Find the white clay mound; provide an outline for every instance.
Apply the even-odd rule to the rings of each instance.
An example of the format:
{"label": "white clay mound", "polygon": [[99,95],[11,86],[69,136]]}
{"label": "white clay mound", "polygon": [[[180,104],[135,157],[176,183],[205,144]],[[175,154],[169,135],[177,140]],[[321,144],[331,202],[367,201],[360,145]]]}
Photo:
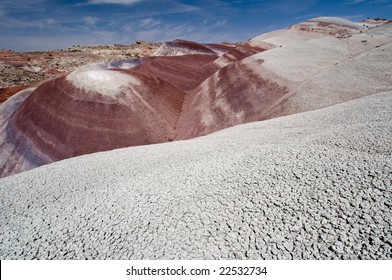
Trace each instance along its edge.
{"label": "white clay mound", "polygon": [[198,139],[155,145],[127,148],[73,158],[1,179],[0,203],[0,258],[5,259],[202,259],[390,259],[391,226],[390,211],[392,172],[391,148],[392,144],[392,91],[358,99],[323,109],[261,122],[257,122],[234,127]]}

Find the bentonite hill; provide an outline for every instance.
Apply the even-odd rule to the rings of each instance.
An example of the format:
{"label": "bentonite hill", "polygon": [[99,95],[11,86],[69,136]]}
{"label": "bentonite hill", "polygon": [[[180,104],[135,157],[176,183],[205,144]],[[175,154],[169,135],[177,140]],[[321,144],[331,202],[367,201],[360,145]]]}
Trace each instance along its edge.
{"label": "bentonite hill", "polygon": [[206,44],[181,40],[163,43],[151,56],[118,60],[84,65],[65,75],[19,92],[0,105],[0,176],[0,253],[2,259],[267,259],[392,259],[392,253],[392,113],[392,22],[385,20],[368,20],[356,23],[338,18],[313,18],[285,29],[264,34],[243,43]]}

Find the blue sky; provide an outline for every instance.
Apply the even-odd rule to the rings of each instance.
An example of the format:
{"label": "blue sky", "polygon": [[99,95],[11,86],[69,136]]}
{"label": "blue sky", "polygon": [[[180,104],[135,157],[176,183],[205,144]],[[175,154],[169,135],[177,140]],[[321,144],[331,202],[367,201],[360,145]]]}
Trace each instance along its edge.
{"label": "blue sky", "polygon": [[368,17],[392,18],[392,0],[333,0],[329,1],[307,0],[296,1],[292,0],[279,1],[275,0],[230,0],[202,1],[162,0],[61,0],[57,1],[41,0],[0,0],[0,49],[6,48],[20,51],[43,50],[66,48],[74,44],[88,45],[117,43],[122,44],[129,44],[138,39],[149,41],[166,41],[179,38],[203,42],[220,42],[225,41],[232,42],[243,41],[269,31],[286,27],[301,21],[318,16],[338,16],[354,21],[359,21]]}

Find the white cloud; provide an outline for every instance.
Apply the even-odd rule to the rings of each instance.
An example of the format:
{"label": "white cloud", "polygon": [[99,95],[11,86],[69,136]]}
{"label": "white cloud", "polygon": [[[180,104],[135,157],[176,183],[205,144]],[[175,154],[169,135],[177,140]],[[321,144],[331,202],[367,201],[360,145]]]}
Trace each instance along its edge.
{"label": "white cloud", "polygon": [[15,28],[22,29],[43,29],[45,26],[46,22],[44,21],[34,20],[28,21],[24,20],[20,20],[16,18],[12,17],[4,17],[0,22],[0,27],[2,27],[6,29],[17,29]]}
{"label": "white cloud", "polygon": [[50,18],[46,19],[44,19],[45,24],[50,25],[52,25],[56,23],[56,21],[54,19]]}
{"label": "white cloud", "polygon": [[129,5],[137,3],[143,1],[141,0],[89,0],[89,3],[94,4],[116,4]]}
{"label": "white cloud", "polygon": [[204,26],[191,23],[185,23],[180,25],[174,24],[169,24],[161,25],[157,28],[153,28],[146,30],[140,31],[135,34],[137,39],[140,39],[148,41],[170,41],[176,39],[183,39],[200,42],[214,42],[231,41],[235,41],[235,34],[230,34],[219,32],[212,32],[211,30],[214,26]]}
{"label": "white cloud", "polygon": [[222,20],[218,20],[216,23],[216,26],[223,26],[227,24],[228,20],[226,19]]}
{"label": "white cloud", "polygon": [[283,1],[278,1],[271,3],[268,2],[263,10],[264,12],[269,13],[273,13],[281,15],[293,15],[297,13],[302,12],[307,10],[313,6],[318,3],[318,0],[307,0],[299,1],[285,0],[281,0]]}
{"label": "white cloud", "polygon": [[87,16],[85,17],[83,17],[83,21],[88,25],[92,26],[95,25],[95,24],[99,19],[95,17]]}
{"label": "white cloud", "polygon": [[171,24],[167,24],[158,28],[149,29],[137,32],[136,34],[136,38],[148,41],[168,41],[180,38],[184,38],[185,34],[193,33],[194,31],[192,25],[185,24],[177,25]]}
{"label": "white cloud", "polygon": [[352,5],[364,2],[367,0],[348,0],[350,1],[346,1],[344,4],[348,5]]}
{"label": "white cloud", "polygon": [[156,20],[152,18],[146,18],[141,20],[140,19],[139,24],[140,22],[139,27],[153,27],[159,25],[161,22],[158,20]]}
{"label": "white cloud", "polygon": [[122,30],[123,30],[128,33],[132,31],[133,31],[133,26],[129,24],[125,24],[127,25],[122,26]]}

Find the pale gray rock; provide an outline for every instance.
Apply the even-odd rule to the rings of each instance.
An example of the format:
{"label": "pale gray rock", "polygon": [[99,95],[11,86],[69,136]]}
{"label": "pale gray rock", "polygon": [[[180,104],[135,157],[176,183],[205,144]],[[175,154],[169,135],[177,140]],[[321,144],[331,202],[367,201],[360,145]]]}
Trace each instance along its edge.
{"label": "pale gray rock", "polygon": [[54,163],[12,176],[0,179],[0,259],[392,259],[392,219],[391,214],[392,188],[392,91],[361,98],[319,110],[234,127],[192,140],[122,149],[82,156]]}

